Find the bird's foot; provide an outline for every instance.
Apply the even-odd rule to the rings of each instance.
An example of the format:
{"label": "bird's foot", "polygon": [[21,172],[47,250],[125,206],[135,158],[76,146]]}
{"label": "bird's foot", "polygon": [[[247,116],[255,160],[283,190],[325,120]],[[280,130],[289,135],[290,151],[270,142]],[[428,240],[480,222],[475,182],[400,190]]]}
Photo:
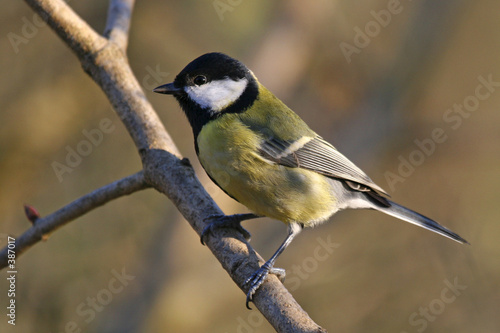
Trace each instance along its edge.
{"label": "bird's foot", "polygon": [[238,231],[243,235],[246,240],[250,240],[251,234],[245,229],[241,226],[241,222],[244,220],[255,217],[257,217],[252,214],[243,214],[227,215],[216,214],[208,216],[205,220],[205,222],[212,221],[204,229],[201,235],[200,240],[203,245],[205,245],[205,240],[208,235],[213,233],[214,230],[220,228],[232,228]]}
{"label": "bird's foot", "polygon": [[285,270],[281,268],[275,268],[267,262],[255,272],[246,280],[245,280],[244,284],[250,286],[246,299],[246,308],[251,309],[248,303],[253,302],[253,296],[255,293],[265,280],[269,273],[274,274],[278,277],[281,282],[284,282],[286,274]]}

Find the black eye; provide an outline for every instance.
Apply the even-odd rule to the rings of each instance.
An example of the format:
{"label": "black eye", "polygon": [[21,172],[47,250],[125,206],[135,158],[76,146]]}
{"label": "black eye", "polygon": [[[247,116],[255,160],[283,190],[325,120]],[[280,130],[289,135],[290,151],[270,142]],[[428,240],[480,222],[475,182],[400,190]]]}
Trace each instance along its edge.
{"label": "black eye", "polygon": [[199,75],[195,77],[193,81],[195,84],[199,86],[204,84],[207,83],[207,79],[206,77],[202,75]]}

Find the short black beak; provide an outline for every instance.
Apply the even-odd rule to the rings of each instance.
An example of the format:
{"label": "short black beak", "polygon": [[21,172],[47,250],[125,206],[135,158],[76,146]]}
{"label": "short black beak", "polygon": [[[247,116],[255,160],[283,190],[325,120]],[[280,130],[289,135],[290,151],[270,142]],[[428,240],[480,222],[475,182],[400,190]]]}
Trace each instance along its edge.
{"label": "short black beak", "polygon": [[158,93],[165,94],[169,94],[173,95],[181,93],[183,90],[174,86],[174,83],[169,83],[157,87],[153,89],[153,92]]}

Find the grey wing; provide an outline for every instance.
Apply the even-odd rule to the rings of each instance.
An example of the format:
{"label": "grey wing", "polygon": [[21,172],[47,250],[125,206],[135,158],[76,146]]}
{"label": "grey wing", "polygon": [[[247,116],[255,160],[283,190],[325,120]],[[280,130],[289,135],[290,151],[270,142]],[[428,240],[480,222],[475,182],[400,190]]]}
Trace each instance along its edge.
{"label": "grey wing", "polygon": [[314,171],[329,177],[345,180],[348,186],[355,190],[365,192],[370,192],[370,190],[387,195],[389,194],[376,184],[360,169],[353,163],[343,155],[334,147],[317,135],[316,137],[304,137],[295,141],[288,141],[272,138],[263,142],[260,148],[260,154],[265,158],[279,164],[290,167],[297,167]]}

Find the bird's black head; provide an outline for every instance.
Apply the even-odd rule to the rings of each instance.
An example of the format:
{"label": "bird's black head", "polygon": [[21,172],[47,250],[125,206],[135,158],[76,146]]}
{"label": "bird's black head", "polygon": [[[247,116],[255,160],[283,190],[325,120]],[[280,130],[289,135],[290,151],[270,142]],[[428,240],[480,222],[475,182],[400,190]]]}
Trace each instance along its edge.
{"label": "bird's black head", "polygon": [[250,70],[241,62],[221,53],[207,53],[190,62],[175,78],[174,82],[157,87],[153,91],[158,93],[173,94],[186,114],[192,127],[196,138],[203,125],[225,113],[236,113],[243,112],[252,105],[258,95],[258,87],[257,82]]}

